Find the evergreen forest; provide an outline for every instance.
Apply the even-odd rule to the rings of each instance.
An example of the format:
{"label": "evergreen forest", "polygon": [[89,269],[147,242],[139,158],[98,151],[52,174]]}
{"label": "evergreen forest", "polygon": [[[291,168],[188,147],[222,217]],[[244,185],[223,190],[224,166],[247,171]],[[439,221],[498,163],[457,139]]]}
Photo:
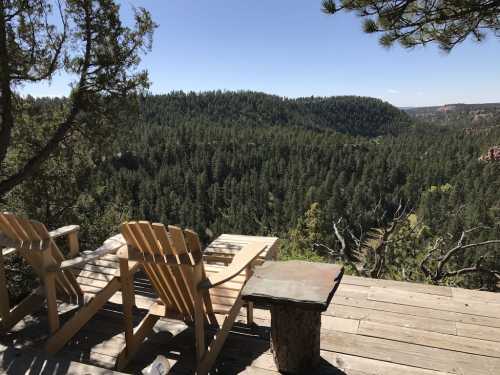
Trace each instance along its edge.
{"label": "evergreen forest", "polygon": [[[373,277],[462,286],[496,291],[499,287],[500,245],[491,241],[500,239],[500,163],[478,160],[490,147],[500,144],[500,128],[491,123],[475,125],[484,130],[471,133],[449,122],[441,123],[414,116],[378,99],[362,97],[314,97],[291,99],[254,92],[217,92],[199,93],[173,92],[167,95],[144,95],[134,103],[138,116],[124,117],[120,125],[91,135],[76,131],[62,143],[53,158],[48,160],[35,176],[13,190],[0,202],[1,208],[18,212],[54,227],[70,223],[81,224],[83,248],[92,248],[117,231],[120,222],[130,219],[143,219],[194,228],[206,244],[222,233],[273,235],[281,238],[280,258],[344,263],[350,273]],[[19,122],[28,128],[36,122],[41,132],[49,131],[67,103],[65,99],[27,98],[22,103],[28,110]],[[30,286],[33,279],[19,258],[9,264],[11,284]],[[21,143],[9,162],[13,164],[22,159],[27,145]],[[37,147],[35,133],[29,147]],[[444,265],[440,260],[452,250]],[[22,291],[11,289],[13,295]]]}

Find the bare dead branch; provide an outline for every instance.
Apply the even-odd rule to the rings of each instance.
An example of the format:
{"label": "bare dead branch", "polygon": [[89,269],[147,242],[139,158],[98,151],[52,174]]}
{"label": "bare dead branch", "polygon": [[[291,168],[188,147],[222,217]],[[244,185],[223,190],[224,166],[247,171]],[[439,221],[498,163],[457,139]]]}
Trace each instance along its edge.
{"label": "bare dead branch", "polygon": [[[429,277],[432,281],[436,283],[450,277],[475,273],[483,273],[493,275],[500,279],[500,271],[482,266],[488,254],[480,256],[474,265],[469,266],[453,270],[448,270],[451,260],[460,253],[468,249],[484,247],[489,245],[500,244],[500,240],[496,239],[478,242],[469,243],[465,243],[467,235],[481,229],[490,229],[487,227],[483,226],[480,226],[463,230],[458,239],[455,246],[447,250],[441,248],[446,242],[443,237],[437,238],[432,248],[427,253],[420,263],[420,267],[425,276]],[[431,262],[437,262],[433,271],[431,269]],[[443,254],[437,257],[434,255],[439,251]]]}

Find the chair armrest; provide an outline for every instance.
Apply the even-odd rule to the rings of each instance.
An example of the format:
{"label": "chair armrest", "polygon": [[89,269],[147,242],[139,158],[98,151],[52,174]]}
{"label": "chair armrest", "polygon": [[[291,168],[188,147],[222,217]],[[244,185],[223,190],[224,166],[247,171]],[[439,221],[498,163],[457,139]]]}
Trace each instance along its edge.
{"label": "chair armrest", "polygon": [[15,253],[17,250],[15,242],[13,241],[8,237],[2,233],[0,233],[0,251],[1,251],[3,256],[4,256]]}
{"label": "chair armrest", "polygon": [[18,250],[15,248],[5,248],[1,250],[2,252],[2,256],[4,256],[4,257],[14,253]]}
{"label": "chair armrest", "polygon": [[[78,232],[80,228],[78,225],[68,225],[70,226],[65,226],[49,232],[50,239],[55,239],[60,237],[65,236]],[[11,240],[5,236],[0,233],[0,245],[9,246],[16,246],[15,241]],[[15,253],[18,249],[14,247],[9,247],[2,250],[2,255],[5,256]]]}
{"label": "chair armrest", "polygon": [[204,280],[198,286],[199,289],[210,289],[226,282],[237,276],[250,265],[260,254],[266,250],[268,246],[260,243],[256,243],[246,246],[234,256],[233,260],[230,265],[220,272],[211,277]]}
{"label": "chair armrest", "polygon": [[16,245],[15,241],[12,240],[6,236],[2,233],[0,233],[0,252],[1,250],[3,256],[5,256],[13,253],[17,251]]}
{"label": "chair armrest", "polygon": [[72,233],[77,232],[81,229],[78,225],[68,225],[49,232],[50,237],[53,239],[68,235]]}
{"label": "chair armrest", "polygon": [[62,262],[57,269],[62,269],[60,270],[71,268],[83,264],[87,263],[90,261],[95,260],[107,254],[114,253],[121,247],[126,244],[124,239],[121,234],[119,234],[109,238],[104,242],[102,246],[97,249],[93,251],[86,251],[79,253],[82,255]]}
{"label": "chair armrest", "polygon": [[50,232],[49,233],[51,239],[55,239],[63,236],[67,237],[69,249],[68,258],[74,259],[79,253],[80,249],[78,237],[78,232],[80,228],[78,225],[68,225],[70,226],[65,226]]}

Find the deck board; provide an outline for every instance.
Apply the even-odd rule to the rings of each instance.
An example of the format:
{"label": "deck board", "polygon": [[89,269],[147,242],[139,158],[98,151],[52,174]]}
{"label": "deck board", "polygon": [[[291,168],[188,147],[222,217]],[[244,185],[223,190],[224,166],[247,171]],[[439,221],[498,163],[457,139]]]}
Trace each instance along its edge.
{"label": "deck board", "polygon": [[[497,374],[500,367],[500,321],[499,294],[375,279],[346,276],[327,311],[323,314],[321,352],[322,364],[320,373],[342,375],[404,375]],[[41,349],[49,331],[42,311],[21,321],[9,334],[0,337],[0,372],[23,373],[29,364],[34,364],[35,373],[44,366],[53,373],[111,373],[117,356],[124,344],[121,310],[121,296],[118,291],[104,308],[55,356],[48,358]],[[270,315],[268,310],[259,308],[254,311],[255,326],[250,328],[245,325],[245,310],[241,311],[237,325],[230,335],[221,353],[217,366],[220,373],[239,373],[268,375],[277,374],[269,347]],[[125,372],[136,373],[150,363],[159,354],[167,355],[173,366],[172,374],[192,374],[194,359],[194,335],[192,329],[181,322],[162,320],[155,327],[156,334],[147,340]],[[137,273],[135,281],[138,306],[144,309],[153,302],[155,295],[143,273]],[[86,280],[87,270],[82,270],[81,281],[88,281],[90,292],[95,282],[99,285],[109,278],[117,264],[111,258],[103,261],[110,269],[103,268],[102,275],[94,275],[92,280]],[[222,301],[226,297],[234,298],[231,288],[213,291]],[[147,311],[138,309],[135,312],[136,325]],[[69,308],[63,319],[68,319],[72,312]],[[210,267],[212,272],[218,271],[215,265]]]}

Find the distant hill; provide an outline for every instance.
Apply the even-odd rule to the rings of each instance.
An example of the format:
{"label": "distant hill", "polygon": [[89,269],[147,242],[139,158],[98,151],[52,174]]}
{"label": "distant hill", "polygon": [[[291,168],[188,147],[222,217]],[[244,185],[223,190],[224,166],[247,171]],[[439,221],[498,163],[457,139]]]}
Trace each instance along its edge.
{"label": "distant hill", "polygon": [[500,126],[500,103],[470,104],[459,104],[449,104],[442,106],[404,108],[403,110],[411,116],[422,121],[430,122],[437,125],[449,126],[463,128],[479,128],[496,126]]}
{"label": "distant hill", "polygon": [[157,123],[161,122],[176,124],[188,121],[197,121],[201,123],[235,126],[241,125],[255,127],[288,126],[296,126],[308,128],[325,128],[352,135],[375,136],[396,132],[410,122],[409,115],[388,103],[375,98],[351,96],[325,97],[314,97],[291,99],[262,93],[245,91],[233,92],[213,91],[215,92],[193,93],[176,92],[165,95],[156,95],[145,97],[143,104],[143,113],[147,122]]}

